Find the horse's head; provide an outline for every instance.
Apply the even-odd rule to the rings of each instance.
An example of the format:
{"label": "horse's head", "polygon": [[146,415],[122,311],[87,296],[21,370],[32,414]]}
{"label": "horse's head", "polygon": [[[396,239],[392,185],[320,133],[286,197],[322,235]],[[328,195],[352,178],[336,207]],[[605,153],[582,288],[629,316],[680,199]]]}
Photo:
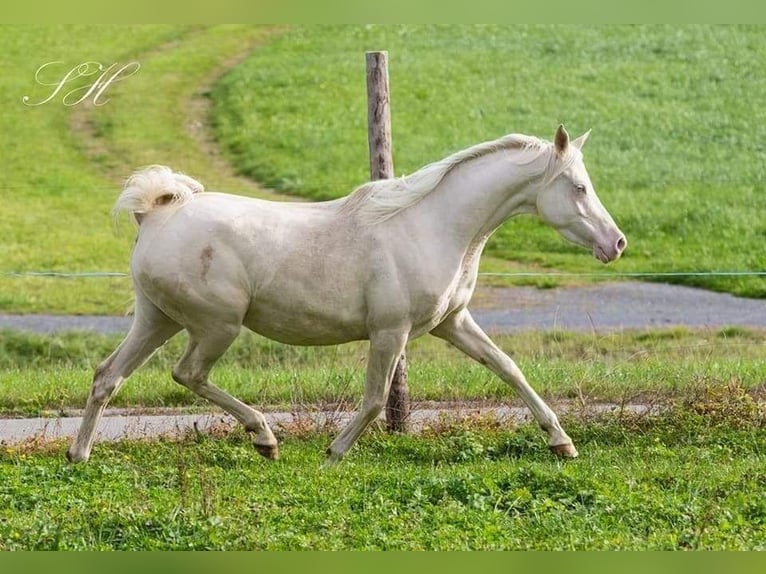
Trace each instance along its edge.
{"label": "horse's head", "polygon": [[537,211],[541,218],[559,231],[562,236],[576,244],[592,249],[593,255],[604,263],[618,259],[628,243],[625,237],[602,204],[596,194],[583,161],[581,149],[588,137],[589,131],[571,142],[565,128],[560,125],[555,135],[552,161],[546,183],[538,193],[536,201]]}

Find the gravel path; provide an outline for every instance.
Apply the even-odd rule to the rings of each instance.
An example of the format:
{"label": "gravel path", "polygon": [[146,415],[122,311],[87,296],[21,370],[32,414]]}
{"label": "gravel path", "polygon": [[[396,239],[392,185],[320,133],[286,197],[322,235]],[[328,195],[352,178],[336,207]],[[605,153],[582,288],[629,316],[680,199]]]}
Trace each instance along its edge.
{"label": "gravel path", "polygon": [[[106,412],[100,422],[94,442],[113,442],[127,439],[180,438],[192,432],[212,433],[216,431],[231,431],[238,423],[229,415],[224,413],[172,414],[147,414],[116,410]],[[529,410],[523,407],[505,406],[475,406],[467,405],[462,407],[429,405],[423,409],[413,405],[410,420],[410,431],[419,432],[430,426],[473,417],[489,417],[494,420],[518,424],[532,420]],[[32,440],[48,441],[74,438],[83,419],[79,416],[55,418],[0,419],[0,444],[10,445]],[[268,423],[274,430],[283,429],[289,432],[290,427],[296,425],[302,429],[317,428],[338,430],[350,421],[354,413],[345,411],[309,411],[300,413],[286,412],[263,412]],[[571,411],[586,416],[603,415],[607,413],[629,412],[635,414],[656,414],[660,407],[636,404],[595,404],[584,408],[570,402],[550,405],[561,415]],[[377,420],[384,424],[384,413]]]}
{"label": "gravel path", "polygon": [[[694,327],[718,327],[727,326],[766,327],[766,301],[740,298],[728,294],[681,286],[656,283],[620,282],[581,287],[572,287],[543,290],[532,287],[500,288],[484,287],[478,289],[471,310],[481,326],[492,332],[511,332],[542,329],[583,330],[615,330],[683,325]],[[88,316],[18,315],[0,314],[0,327],[45,333],[73,330],[94,331],[100,333],[126,333],[132,320],[128,317]]]}
{"label": "gravel path", "polygon": [[766,328],[766,301],[736,297],[729,294],[712,292],[701,289],[658,283],[623,282],[581,287],[575,287],[541,290],[535,288],[485,289],[478,294],[483,302],[474,313],[479,323],[490,331],[512,331],[536,329],[588,330],[614,330],[678,326],[705,327],[740,326]]}

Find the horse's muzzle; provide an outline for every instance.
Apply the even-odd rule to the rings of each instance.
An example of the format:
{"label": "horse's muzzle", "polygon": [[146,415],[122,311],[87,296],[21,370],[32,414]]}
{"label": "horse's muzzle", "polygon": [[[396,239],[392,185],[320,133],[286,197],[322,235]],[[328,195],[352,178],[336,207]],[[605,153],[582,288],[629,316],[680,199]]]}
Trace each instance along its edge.
{"label": "horse's muzzle", "polygon": [[603,263],[608,263],[619,258],[627,246],[627,241],[624,235],[622,233],[611,246],[605,247],[601,245],[594,245],[593,250],[593,255]]}

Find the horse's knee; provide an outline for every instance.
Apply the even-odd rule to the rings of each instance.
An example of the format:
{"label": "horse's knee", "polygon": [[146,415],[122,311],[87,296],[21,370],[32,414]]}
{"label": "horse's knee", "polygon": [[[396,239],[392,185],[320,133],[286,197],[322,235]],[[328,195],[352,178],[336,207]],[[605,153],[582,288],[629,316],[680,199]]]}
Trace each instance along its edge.
{"label": "horse's knee", "polygon": [[106,360],[102,362],[95,368],[93,378],[93,383],[97,383],[103,376],[106,372],[108,368],[110,361]]}
{"label": "horse's knee", "polygon": [[114,384],[100,384],[94,386],[91,391],[91,396],[93,401],[99,404],[102,404],[109,400],[114,392],[116,385]]}
{"label": "horse's knee", "polygon": [[107,361],[97,366],[94,372],[93,382],[91,390],[91,398],[98,403],[103,403],[109,399],[113,393],[117,385],[117,380],[115,376],[109,376]]}

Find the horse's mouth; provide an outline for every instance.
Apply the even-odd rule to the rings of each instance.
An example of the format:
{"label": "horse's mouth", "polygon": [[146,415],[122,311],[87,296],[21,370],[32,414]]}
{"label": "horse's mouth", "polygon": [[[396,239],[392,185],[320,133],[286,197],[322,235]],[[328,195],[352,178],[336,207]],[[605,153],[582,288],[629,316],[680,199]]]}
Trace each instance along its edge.
{"label": "horse's mouth", "polygon": [[597,245],[593,247],[593,253],[594,257],[601,261],[602,263],[606,264],[611,262],[619,257],[621,253],[616,252],[611,258],[604,249],[600,246]]}

